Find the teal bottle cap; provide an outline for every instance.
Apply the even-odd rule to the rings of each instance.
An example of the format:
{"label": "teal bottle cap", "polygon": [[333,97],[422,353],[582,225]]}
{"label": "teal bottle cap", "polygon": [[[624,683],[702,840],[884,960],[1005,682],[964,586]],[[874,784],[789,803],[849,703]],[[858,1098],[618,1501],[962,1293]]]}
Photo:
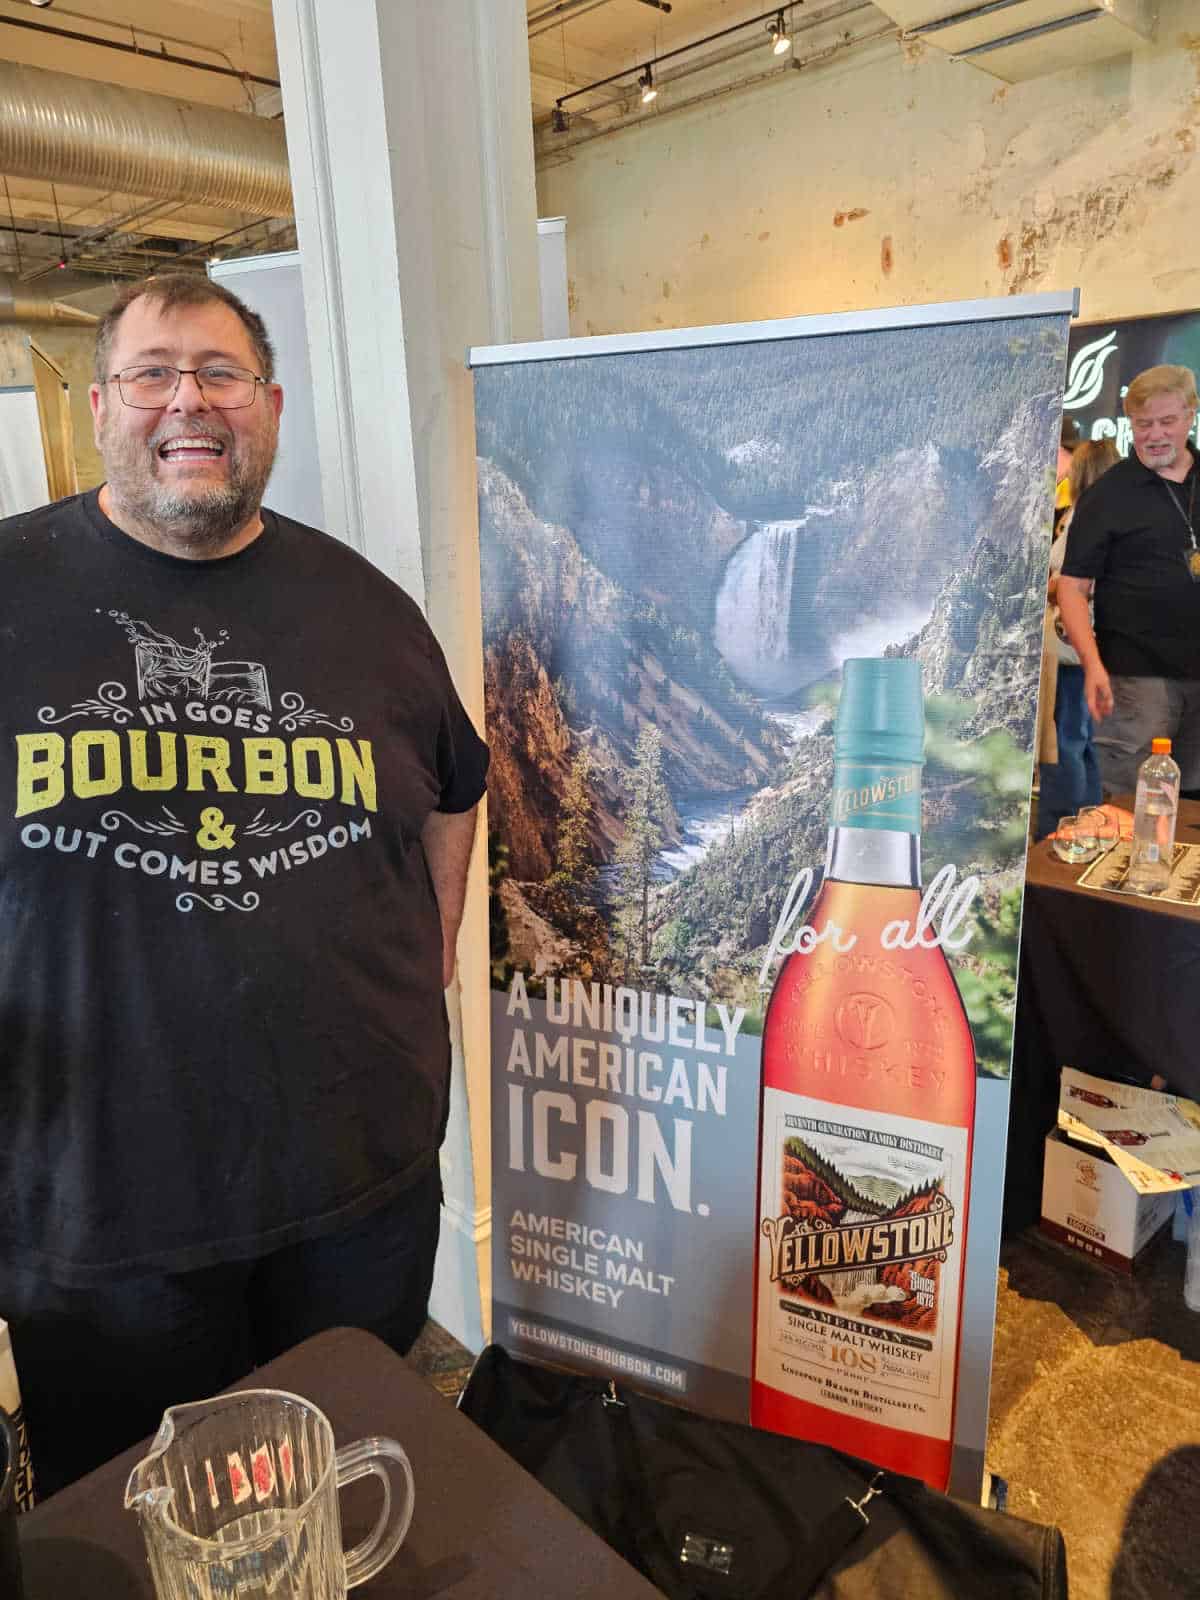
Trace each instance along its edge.
{"label": "teal bottle cap", "polygon": [[919,659],[898,658],[852,658],[843,663],[842,687],[835,725],[835,755],[836,759],[922,763],[924,750],[924,702]]}

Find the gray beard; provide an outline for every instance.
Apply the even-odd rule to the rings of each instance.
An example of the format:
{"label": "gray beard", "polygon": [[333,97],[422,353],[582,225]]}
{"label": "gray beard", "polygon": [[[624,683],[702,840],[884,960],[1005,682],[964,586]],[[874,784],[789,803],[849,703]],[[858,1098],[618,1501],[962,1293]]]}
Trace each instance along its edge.
{"label": "gray beard", "polygon": [[1175,467],[1180,461],[1181,453],[1186,455],[1186,444],[1182,453],[1178,448],[1172,450],[1169,456],[1164,456],[1156,460],[1147,461],[1142,459],[1141,455],[1135,450],[1139,460],[1152,471],[1160,473]]}
{"label": "gray beard", "polygon": [[133,524],[150,544],[172,546],[192,557],[219,553],[235,534],[257,515],[276,452],[273,447],[261,452],[250,450],[236,465],[231,480],[196,491],[172,487],[137,472],[126,451],[118,447],[105,457],[109,471],[108,490],[115,509]]}
{"label": "gray beard", "polygon": [[155,486],[146,494],[137,496],[133,503],[123,499],[122,506],[140,522],[163,538],[192,550],[220,548],[258,511],[265,484],[240,479],[202,495],[188,494]]}

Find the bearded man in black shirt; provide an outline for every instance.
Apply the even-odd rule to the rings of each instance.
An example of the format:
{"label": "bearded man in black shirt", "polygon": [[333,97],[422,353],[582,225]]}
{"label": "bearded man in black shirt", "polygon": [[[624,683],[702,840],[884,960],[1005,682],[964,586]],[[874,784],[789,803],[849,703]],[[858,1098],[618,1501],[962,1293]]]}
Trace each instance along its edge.
{"label": "bearded man in black shirt", "polygon": [[283,403],[263,322],[224,288],[177,274],[128,288],[99,325],[92,413],[108,480],[101,488],[0,524],[0,1001],[0,1315],[10,1321],[36,1473],[49,1491],[153,1430],[165,1405],[213,1393],[300,1339],[339,1322],[371,1329],[403,1352],[425,1319],[440,1217],[438,1153],[447,1122],[450,1052],[443,988],[450,980],[487,754],[460,703],[438,645],[413,600],[345,545],[262,507]]}
{"label": "bearded man in black shirt", "polygon": [[[1170,737],[1185,791],[1200,788],[1200,512],[1195,455],[1187,440],[1196,420],[1197,390],[1193,372],[1180,366],[1158,366],[1141,373],[1129,386],[1123,404],[1132,429],[1133,454],[1106,473],[1081,497],[1072,520],[1058,592],[1061,620],[1083,667],[1088,708],[1097,726],[1095,741],[1105,792],[1111,794],[1131,793],[1153,737]],[[1089,595],[1094,593],[1094,629],[1089,613]]]}

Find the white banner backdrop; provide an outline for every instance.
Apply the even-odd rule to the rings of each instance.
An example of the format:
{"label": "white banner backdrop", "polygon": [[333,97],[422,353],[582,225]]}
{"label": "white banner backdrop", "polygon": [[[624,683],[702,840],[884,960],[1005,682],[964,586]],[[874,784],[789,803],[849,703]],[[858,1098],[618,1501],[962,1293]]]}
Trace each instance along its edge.
{"label": "white banner backdrop", "polygon": [[45,505],[49,499],[46,470],[35,390],[31,388],[0,389],[0,516],[6,517]]}

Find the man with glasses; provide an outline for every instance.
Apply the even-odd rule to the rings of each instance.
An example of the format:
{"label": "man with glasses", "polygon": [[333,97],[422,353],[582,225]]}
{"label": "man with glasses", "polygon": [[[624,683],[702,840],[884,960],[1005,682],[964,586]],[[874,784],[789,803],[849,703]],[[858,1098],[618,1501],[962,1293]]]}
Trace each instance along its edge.
{"label": "man with glasses", "polygon": [[448,1110],[449,1042],[445,1005],[487,755],[456,695],[442,654],[416,605],[376,569],[337,541],[263,508],[283,400],[263,322],[225,288],[178,273],[129,287],[100,322],[91,399],[105,485],[0,525],[0,1315],[10,1322],[36,1469],[45,1493],[153,1430],[164,1405],[214,1392],[309,1334],[338,1323],[362,1326],[406,1350],[425,1320],[440,1218],[438,1155]]}
{"label": "man with glasses", "polygon": [[[1133,452],[1083,494],[1073,515],[1057,597],[1064,628],[1080,659],[1105,793],[1131,794],[1154,737],[1171,737],[1185,792],[1200,789],[1200,508],[1197,504],[1197,470],[1189,436],[1196,422],[1197,392],[1194,374],[1186,367],[1164,365],[1145,370],[1128,385],[1123,404],[1132,429]],[[1089,596],[1094,592],[1095,629],[1089,616]]]}

